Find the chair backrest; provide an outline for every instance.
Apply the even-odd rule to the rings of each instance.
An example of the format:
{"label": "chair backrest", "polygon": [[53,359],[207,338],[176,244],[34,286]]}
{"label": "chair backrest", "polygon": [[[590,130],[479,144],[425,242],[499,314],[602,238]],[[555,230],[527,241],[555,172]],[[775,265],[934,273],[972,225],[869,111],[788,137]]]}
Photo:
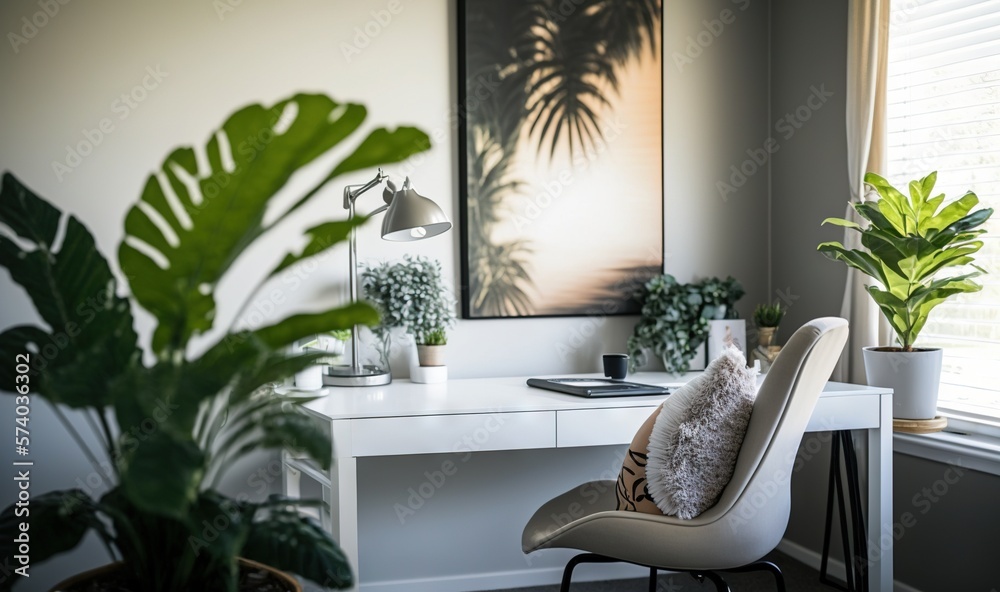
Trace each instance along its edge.
{"label": "chair backrest", "polygon": [[707,520],[728,519],[735,527],[753,523],[757,528],[749,528],[750,533],[764,529],[779,541],[787,523],[790,505],[790,479],[798,447],[821,392],[839,358],[847,339],[849,325],[845,319],[826,317],[813,320],[799,328],[789,340],[769,370],[759,390],[732,478],[716,504],[698,518]]}

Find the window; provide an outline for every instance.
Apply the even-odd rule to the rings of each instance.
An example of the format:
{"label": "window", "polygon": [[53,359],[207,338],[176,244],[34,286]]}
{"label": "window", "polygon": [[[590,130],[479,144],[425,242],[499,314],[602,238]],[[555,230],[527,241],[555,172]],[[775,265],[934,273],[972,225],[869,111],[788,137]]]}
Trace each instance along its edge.
{"label": "window", "polygon": [[[937,169],[938,181],[935,192],[955,199],[972,189],[985,207],[1000,208],[1000,0],[893,0],[890,21],[887,109],[888,123],[888,179],[898,187]],[[1000,211],[985,226],[984,244],[975,261],[989,273],[977,279],[984,290],[955,298],[935,308],[920,338],[920,345],[944,347],[944,363],[939,403],[941,412],[1000,427]]]}

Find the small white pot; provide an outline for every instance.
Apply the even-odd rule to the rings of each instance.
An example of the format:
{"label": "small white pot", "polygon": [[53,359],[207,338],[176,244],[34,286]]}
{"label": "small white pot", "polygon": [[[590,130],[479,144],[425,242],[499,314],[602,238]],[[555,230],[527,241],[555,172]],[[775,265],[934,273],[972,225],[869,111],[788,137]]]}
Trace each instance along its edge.
{"label": "small white pot", "polygon": [[868,385],[893,388],[893,417],[903,419],[933,419],[937,414],[937,403],[942,364],[943,352],[940,348],[924,348],[918,351],[909,352],[895,351],[881,351],[876,347],[865,347],[863,351]]}
{"label": "small white pot", "polygon": [[317,364],[313,364],[295,374],[295,388],[299,390],[317,390],[323,387],[323,382],[322,378],[323,372],[323,366]]}

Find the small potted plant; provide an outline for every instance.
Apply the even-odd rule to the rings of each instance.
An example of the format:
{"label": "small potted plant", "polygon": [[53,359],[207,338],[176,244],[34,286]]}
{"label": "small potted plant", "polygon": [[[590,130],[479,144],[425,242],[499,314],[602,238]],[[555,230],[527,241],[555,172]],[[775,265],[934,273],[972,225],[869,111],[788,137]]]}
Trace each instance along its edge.
{"label": "small potted plant", "polygon": [[427,367],[444,366],[444,350],[447,343],[447,336],[444,328],[437,328],[426,333],[423,337],[423,342],[417,344],[417,350],[419,365]]}
{"label": "small potted plant", "polygon": [[776,336],[779,325],[785,313],[785,309],[781,308],[780,302],[772,304],[761,304],[757,306],[753,314],[753,320],[757,329],[758,341],[758,346],[766,348],[770,346]]}
{"label": "small potted plant", "polygon": [[455,324],[454,301],[450,291],[443,283],[440,262],[426,257],[405,255],[401,261],[383,263],[365,268],[361,276],[365,298],[376,306],[382,314],[382,324],[373,329],[382,344],[382,362],[388,365],[392,329],[401,328],[412,336],[417,346],[418,356],[426,355],[429,345],[437,353],[438,358],[427,364],[422,356],[419,366],[423,367],[444,366],[441,351],[446,342],[446,329]]}
{"label": "small potted plant", "polygon": [[295,346],[297,350],[306,353],[318,354],[322,356],[313,364],[301,370],[295,374],[294,383],[295,387],[300,390],[317,390],[323,387],[322,375],[324,366],[337,362],[346,349],[346,344],[351,338],[351,329],[342,329],[307,338]]}
{"label": "small potted plant", "polygon": [[[831,259],[838,260],[874,279],[879,284],[865,286],[896,334],[897,344],[863,348],[868,384],[894,388],[894,417],[921,420],[935,419],[943,350],[935,347],[917,347],[915,343],[931,312],[936,306],[959,294],[979,291],[982,286],[971,280],[986,271],[973,264],[973,256],[984,244],[979,238],[986,230],[980,228],[994,212],[990,207],[973,211],[980,201],[972,191],[946,205],[943,193],[932,197],[937,174],[933,172],[924,178],[909,182],[909,198],[879,175],[868,173],[864,182],[878,193],[878,200],[853,203],[854,210],[869,223],[864,226],[841,218],[829,218],[822,222],[850,228],[861,235],[862,249],[847,249],[839,242],[824,242],[817,249]],[[942,274],[946,270],[954,270],[954,274]]]}

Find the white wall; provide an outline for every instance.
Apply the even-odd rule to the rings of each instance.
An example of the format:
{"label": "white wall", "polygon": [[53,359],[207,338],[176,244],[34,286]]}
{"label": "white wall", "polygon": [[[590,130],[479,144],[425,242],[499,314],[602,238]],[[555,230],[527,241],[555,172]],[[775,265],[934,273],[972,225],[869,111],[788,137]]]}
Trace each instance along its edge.
{"label": "white wall", "polygon": [[[144,180],[176,145],[201,143],[235,109],[253,101],[269,103],[300,91],[315,91],[368,106],[368,126],[410,124],[444,137],[410,173],[421,193],[436,198],[455,222],[458,218],[457,159],[453,111],[456,94],[455,3],[444,0],[399,0],[397,13],[383,27],[373,17],[396,3],[305,0],[287,1],[69,2],[45,20],[35,0],[12,0],[0,5],[4,32],[22,34],[23,18],[48,21],[25,43],[1,49],[0,165],[58,206],[80,217],[95,234],[99,247],[117,268],[115,254],[126,209],[137,200]],[[749,289],[740,307],[744,315],[767,296],[767,174],[754,173],[738,193],[723,198],[717,186],[767,135],[767,4],[746,0],[672,1],[665,2],[664,73],[666,269],[681,279],[733,274]],[[636,317],[461,321],[451,337],[449,367],[453,377],[594,371],[601,352],[622,350]],[[303,228],[320,220],[342,217],[338,187],[333,187],[236,265],[220,291],[218,325],[227,325],[260,269],[293,247]],[[92,472],[63,429],[42,405],[35,405],[33,431],[39,457],[34,493],[72,486]],[[294,311],[331,305],[341,298],[346,277],[346,251],[339,247],[272,314],[274,319]],[[459,285],[458,231],[406,247],[407,251],[441,259],[447,277]],[[23,292],[4,274],[0,281],[0,329],[37,318]],[[225,487],[230,493],[260,494],[271,456],[260,455],[233,469]],[[113,127],[78,167],[58,178],[51,167],[107,117]],[[103,558],[90,544],[72,558],[39,569],[24,590],[39,590],[80,566]],[[361,255],[372,260],[397,258],[405,251],[397,244],[380,241],[374,224],[361,231]],[[119,96],[141,86],[150,68],[161,76],[135,107],[124,110]],[[589,476],[605,467],[567,456],[576,475]],[[399,479],[375,506],[385,507],[411,484]],[[333,161],[328,159],[314,171],[293,183],[292,190],[302,190]],[[150,319],[138,310],[138,329],[148,339]],[[344,177],[343,182],[367,180],[368,172]],[[344,47],[357,42],[359,53],[345,56]],[[468,549],[473,556],[493,552],[487,547]],[[367,29],[378,33],[366,41],[357,31]],[[716,24],[728,8],[732,22]]]}

